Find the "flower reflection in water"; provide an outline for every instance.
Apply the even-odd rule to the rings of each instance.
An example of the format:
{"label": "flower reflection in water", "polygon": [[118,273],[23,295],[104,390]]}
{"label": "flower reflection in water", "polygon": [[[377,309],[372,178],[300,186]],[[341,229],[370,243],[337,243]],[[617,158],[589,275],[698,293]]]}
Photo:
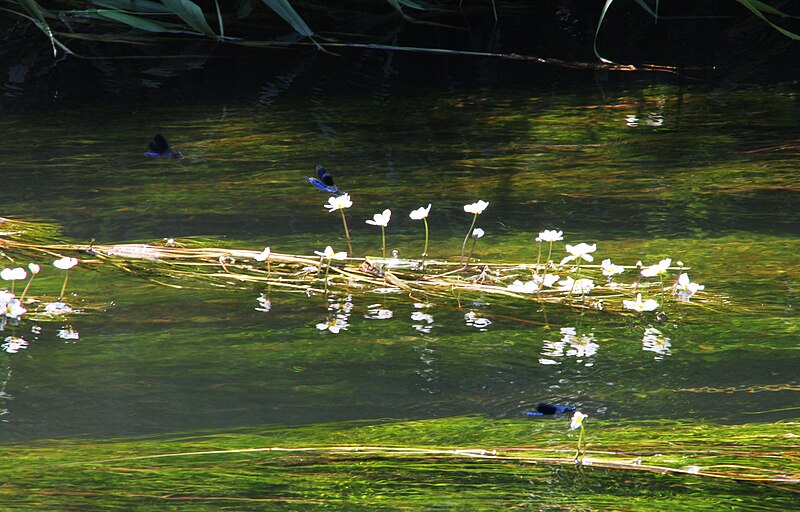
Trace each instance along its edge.
{"label": "flower reflection in water", "polygon": [[373,304],[368,306],[368,310],[364,317],[368,319],[381,320],[389,319],[393,317],[393,312],[388,309],[384,309],[382,304]]}
{"label": "flower reflection in water", "polygon": [[471,326],[477,328],[479,331],[484,332],[488,330],[488,326],[492,324],[490,320],[486,318],[478,316],[475,312],[471,311],[464,315],[467,326]]}
{"label": "flower reflection in water", "polygon": [[670,349],[671,347],[670,338],[663,336],[661,332],[657,329],[649,326],[645,331],[642,340],[642,350],[646,351],[650,351],[655,353],[654,359],[661,360],[667,355],[671,354]]}
{"label": "flower reflection in water", "polygon": [[542,353],[543,357],[539,359],[539,364],[550,365],[556,365],[561,363],[554,358],[566,356],[569,357],[575,357],[577,363],[581,363],[588,367],[593,366],[594,362],[591,358],[596,354],[599,347],[593,333],[585,334],[578,334],[576,329],[572,327],[566,327],[559,329],[562,336],[561,341],[556,341],[544,340],[544,345]]}
{"label": "flower reflection in water", "polygon": [[420,332],[426,333],[430,333],[433,326],[434,320],[433,316],[429,314],[418,311],[414,311],[411,315],[411,320],[415,322],[420,322],[420,323],[412,325],[413,328]]}

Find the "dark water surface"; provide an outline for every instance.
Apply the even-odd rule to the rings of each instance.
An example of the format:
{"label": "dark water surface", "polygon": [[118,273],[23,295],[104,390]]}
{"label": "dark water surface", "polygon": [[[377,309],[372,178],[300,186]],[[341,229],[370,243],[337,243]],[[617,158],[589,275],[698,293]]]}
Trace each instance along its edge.
{"label": "dark water surface", "polygon": [[[705,303],[670,304],[668,322],[595,311],[584,314],[565,308],[506,303],[498,318],[492,298],[430,302],[427,308],[408,296],[368,294],[312,296],[271,292],[271,311],[256,311],[261,290],[219,289],[188,281],[186,289],[166,288],[109,267],[73,270],[69,290],[103,308],[62,321],[22,322],[14,331],[32,342],[25,352],[0,355],[0,442],[59,437],[108,437],[266,424],[293,425],[351,420],[422,419],[474,414],[514,420],[542,401],[574,404],[594,418],[623,424],[645,420],[703,420],[713,423],[768,422],[798,418],[798,295],[800,291],[800,182],[797,177],[800,124],[798,90],[786,87],[717,90],[707,84],[601,83],[557,88],[540,85],[414,86],[388,79],[384,85],[349,75],[313,74],[300,69],[222,98],[204,94],[200,83],[193,96],[126,103],[115,97],[92,102],[71,98],[46,105],[16,105],[12,96],[0,103],[1,216],[58,224],[66,241],[116,243],[217,238],[221,246],[302,254],[346,247],[339,216],[323,209],[327,197],[304,181],[323,163],[355,201],[348,213],[355,254],[380,254],[380,232],[363,221],[385,208],[393,209],[387,244],[405,257],[417,257],[422,249],[423,225],[408,218],[409,211],[430,203],[431,255],[442,258],[457,256],[470,220],[461,207],[482,198],[491,204],[477,224],[486,230],[475,251],[482,260],[534,261],[536,233],[544,229],[562,229],[566,243],[598,243],[596,257],[630,265],[670,257],[691,267],[690,277],[706,286]],[[558,349],[561,326],[592,335],[596,346],[581,355]],[[158,130],[185,156],[181,159],[152,159],[143,155],[148,138]],[[669,349],[647,350],[641,334],[652,323],[671,339]],[[349,329],[336,334],[317,330],[335,309],[348,312]],[[47,268],[31,292],[55,294],[62,276]],[[464,319],[471,310],[492,320],[483,330]],[[76,341],[56,336],[68,324],[81,335]],[[391,319],[375,319],[377,308],[392,311]],[[537,325],[506,317],[534,319]],[[553,251],[563,257],[563,241]]]}

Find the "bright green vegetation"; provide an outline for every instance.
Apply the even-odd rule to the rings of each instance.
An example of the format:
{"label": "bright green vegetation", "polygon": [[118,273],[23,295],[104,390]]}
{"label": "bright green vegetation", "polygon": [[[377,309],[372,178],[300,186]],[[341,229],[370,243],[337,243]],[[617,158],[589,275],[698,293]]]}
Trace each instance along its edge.
{"label": "bright green vegetation", "polygon": [[367,425],[352,424],[239,430],[223,433],[206,432],[132,440],[49,442],[5,447],[0,453],[14,464],[0,471],[6,483],[0,490],[5,506],[56,506],[68,501],[71,507],[91,510],[106,507],[155,507],[168,510],[264,509],[313,510],[324,508],[338,510],[500,509],[510,507],[536,510],[562,507],[599,510],[646,510],[738,508],[790,509],[797,504],[798,462],[797,423],[754,424],[743,426],[644,423],[616,426],[603,422],[589,425],[589,451],[581,468],[572,464],[574,436],[566,435],[564,421],[493,421],[475,416],[438,420]]}

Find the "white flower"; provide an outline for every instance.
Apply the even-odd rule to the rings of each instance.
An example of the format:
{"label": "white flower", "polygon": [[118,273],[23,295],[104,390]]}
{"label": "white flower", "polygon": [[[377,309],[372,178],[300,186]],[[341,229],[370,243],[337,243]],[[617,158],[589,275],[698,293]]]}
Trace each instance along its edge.
{"label": "white flower", "polygon": [[471,213],[477,215],[482,213],[490,203],[480,200],[478,202],[470,204],[464,206],[464,212]]}
{"label": "white flower", "polygon": [[576,411],[573,416],[571,420],[570,427],[571,430],[575,430],[582,427],[584,420],[589,416],[586,414],[584,414],[579,411]]}
{"label": "white flower", "polygon": [[322,331],[328,330],[335,334],[340,332],[340,330],[346,330],[349,325],[346,321],[340,318],[334,318],[329,321],[324,323],[320,323],[316,325],[316,328]]}
{"label": "white flower", "polygon": [[22,338],[13,336],[9,336],[5,338],[4,342],[1,347],[5,351],[9,353],[17,353],[21,349],[26,349],[28,346],[28,342]]}
{"label": "white flower", "polygon": [[52,315],[62,315],[67,314],[73,312],[73,309],[64,302],[53,302],[47,304],[45,308],[45,314]]}
{"label": "white flower", "polygon": [[594,283],[591,279],[585,278],[574,280],[570,275],[557,283],[562,286],[558,290],[570,292],[570,291],[583,294],[588,293],[595,287]]}
{"label": "white flower", "polygon": [[624,267],[612,263],[610,259],[604,259],[601,264],[601,269],[604,276],[610,277],[614,275],[622,273],[624,271]]}
{"label": "white flower", "polygon": [[661,260],[658,264],[643,268],[641,271],[641,275],[645,277],[652,277],[656,276],[660,274],[665,274],[671,264],[672,260],[670,258],[666,258]]}
{"label": "white flower", "polygon": [[0,277],[4,280],[24,280],[27,276],[26,271],[22,267],[18,267],[13,269],[9,268],[3,269],[0,273]]}
{"label": "white flower", "polygon": [[563,231],[549,230],[545,230],[540,232],[538,237],[534,240],[537,242],[552,242],[559,241],[563,240]]}
{"label": "white flower", "polygon": [[67,270],[70,269],[78,264],[78,260],[76,258],[64,257],[57,260],[52,264],[56,267],[63,270]]}
{"label": "white flower", "polygon": [[537,282],[532,280],[531,281],[523,282],[519,280],[515,280],[512,284],[507,286],[508,290],[520,293],[524,293],[528,294],[537,292],[539,290]]}
{"label": "white flower", "polygon": [[570,254],[561,261],[561,266],[568,262],[577,259],[582,259],[589,262],[593,261],[593,257],[590,253],[595,251],[597,247],[596,244],[589,245],[585,243],[581,243],[573,247],[570,243],[566,245],[566,249]]}
{"label": "white flower", "polygon": [[7,304],[4,312],[6,317],[13,319],[17,319],[28,311],[21,305],[20,299],[15,298],[10,300]]}
{"label": "white flower", "polygon": [[558,275],[550,274],[546,274],[542,276],[536,274],[531,281],[523,282],[519,280],[515,280],[512,284],[506,287],[511,291],[522,293],[534,293],[541,290],[544,287],[551,287],[554,283],[560,279]]}
{"label": "white flower", "polygon": [[373,220],[366,220],[365,223],[376,226],[385,227],[387,226],[390,220],[391,214],[391,210],[385,209],[382,213],[378,213],[373,215]]}
{"label": "white flower", "polygon": [[475,228],[472,233],[472,237],[477,239],[483,237],[485,233],[483,229],[479,228]]}
{"label": "white flower", "polygon": [[426,207],[428,208],[421,207],[416,210],[412,211],[409,215],[411,219],[416,220],[421,220],[427,217],[429,213],[431,208],[431,203]]}
{"label": "white flower", "polygon": [[545,274],[542,278],[542,286],[545,287],[550,287],[558,281],[559,281],[560,277],[560,276],[553,274]]}
{"label": "white flower", "polygon": [[641,294],[637,294],[636,301],[628,300],[623,300],[623,306],[627,309],[631,309],[639,312],[650,311],[657,309],[659,305],[657,301],[653,299],[648,299],[642,302]]}
{"label": "white flower", "polygon": [[4,290],[0,290],[0,317],[6,309],[9,302],[15,298],[14,294],[8,291]]}
{"label": "white flower", "polygon": [[271,253],[270,247],[266,247],[263,251],[254,257],[255,260],[261,262],[266,261],[269,257]]}
{"label": "white flower", "polygon": [[330,197],[328,200],[328,204],[324,205],[324,207],[329,209],[330,212],[341,210],[351,207],[353,204],[351,198],[349,194],[346,193],[342,195]]}
{"label": "white flower", "polygon": [[324,251],[325,252],[314,251],[314,253],[329,260],[333,259],[338,260],[346,259],[348,253],[344,252],[334,252],[331,246],[327,246]]}
{"label": "white flower", "polygon": [[681,273],[674,288],[678,294],[678,300],[688,302],[689,300],[696,292],[705,288],[704,286],[694,282],[691,282],[687,273]]}
{"label": "white flower", "polygon": [[40,267],[38,264],[34,263],[29,263],[28,267],[32,274],[38,274],[40,271]]}

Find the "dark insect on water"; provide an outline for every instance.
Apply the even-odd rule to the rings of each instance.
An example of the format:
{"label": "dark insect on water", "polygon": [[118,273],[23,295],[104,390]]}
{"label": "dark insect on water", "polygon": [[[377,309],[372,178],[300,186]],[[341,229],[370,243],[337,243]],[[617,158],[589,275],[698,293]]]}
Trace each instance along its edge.
{"label": "dark insect on water", "polygon": [[148,156],[155,157],[180,157],[182,156],[181,152],[173,149],[161,134],[156,134],[148,144],[148,150],[144,153]]}
{"label": "dark insect on water", "polygon": [[535,417],[542,416],[548,416],[572,412],[576,410],[576,407],[572,406],[553,404],[539,403],[536,407],[536,411],[530,411],[526,412],[526,415]]}
{"label": "dark insect on water", "polygon": [[321,165],[316,165],[317,178],[309,177],[307,179],[312,185],[321,190],[337,196],[344,195],[344,192],[342,191],[336,186],[332,177]]}

